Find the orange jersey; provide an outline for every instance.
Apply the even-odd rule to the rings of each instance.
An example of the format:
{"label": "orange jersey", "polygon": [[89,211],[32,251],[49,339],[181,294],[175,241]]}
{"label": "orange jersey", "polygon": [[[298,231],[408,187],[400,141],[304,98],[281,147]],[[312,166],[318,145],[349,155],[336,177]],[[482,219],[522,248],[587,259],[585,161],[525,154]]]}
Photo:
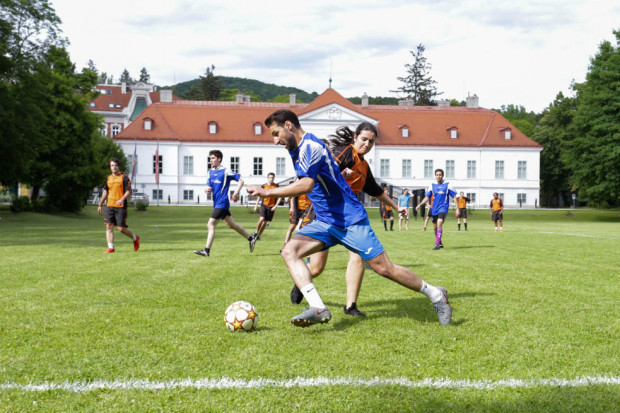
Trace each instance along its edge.
{"label": "orange jersey", "polygon": [[457,205],[459,209],[465,209],[466,207],[466,205],[469,200],[469,198],[465,197],[458,197],[457,200]]}
{"label": "orange jersey", "polygon": [[[274,197],[264,197],[261,203],[267,207],[271,207],[275,206],[276,202],[276,198]],[[277,188],[278,186],[276,183],[269,185],[271,184],[266,183],[261,186],[262,188],[269,189]]]}
{"label": "orange jersey", "polygon": [[351,189],[357,194],[362,191],[373,197],[379,196],[384,190],[376,183],[368,164],[357,151],[352,143],[351,145],[340,146],[336,147],[333,152],[341,172],[347,168],[354,171],[346,180]]}
{"label": "orange jersey", "polygon": [[[120,207],[115,203],[121,199],[128,190],[131,191],[131,182],[129,178],[126,174],[120,174],[118,175],[110,174],[107,179],[103,186],[103,187],[108,193],[106,206],[111,207]],[[122,207],[126,208],[127,204],[126,199]]]}
{"label": "orange jersey", "polygon": [[300,210],[305,210],[309,207],[310,203],[310,201],[306,194],[302,194],[297,197],[297,208]]}
{"label": "orange jersey", "polygon": [[498,199],[492,199],[490,205],[490,209],[491,207],[493,211],[497,211],[501,210],[503,206],[503,202],[501,198],[496,198]]}

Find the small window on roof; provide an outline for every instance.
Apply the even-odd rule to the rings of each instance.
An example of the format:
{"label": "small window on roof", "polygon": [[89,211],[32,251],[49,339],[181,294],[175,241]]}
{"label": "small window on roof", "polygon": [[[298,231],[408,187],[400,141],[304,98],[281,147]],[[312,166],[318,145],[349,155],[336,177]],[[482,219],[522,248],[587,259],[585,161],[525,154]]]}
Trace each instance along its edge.
{"label": "small window on roof", "polygon": [[506,129],[505,131],[504,129],[504,137],[506,140],[510,140],[511,138],[511,131],[510,129]]}
{"label": "small window on roof", "polygon": [[90,107],[95,107],[95,102],[90,102]]}
{"label": "small window on roof", "polygon": [[144,130],[152,130],[153,122],[151,119],[144,119]]}
{"label": "small window on roof", "polygon": [[409,130],[408,126],[403,126],[399,129],[401,129],[401,137],[406,138],[410,137],[409,136]]}
{"label": "small window on roof", "polygon": [[115,107],[117,108],[121,108],[123,107],[119,104],[116,104]]}
{"label": "small window on roof", "polygon": [[254,126],[254,134],[257,135],[261,135],[262,133],[262,125],[259,123],[255,123]]}
{"label": "small window on roof", "polygon": [[108,108],[114,108],[114,104],[112,103],[111,102],[108,106],[110,107]]}
{"label": "small window on roof", "polygon": [[456,139],[458,136],[458,130],[456,128],[452,128],[450,131],[450,135],[451,139]]}
{"label": "small window on roof", "polygon": [[209,133],[212,134],[216,134],[217,132],[217,123],[215,122],[209,122],[208,127]]}

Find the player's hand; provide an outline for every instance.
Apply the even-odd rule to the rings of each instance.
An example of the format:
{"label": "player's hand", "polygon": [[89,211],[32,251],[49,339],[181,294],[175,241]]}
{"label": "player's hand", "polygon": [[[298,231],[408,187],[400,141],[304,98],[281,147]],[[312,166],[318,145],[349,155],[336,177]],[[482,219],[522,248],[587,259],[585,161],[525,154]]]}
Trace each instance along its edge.
{"label": "player's hand", "polygon": [[408,215],[408,208],[403,207],[399,207],[398,210],[399,214],[405,217]]}
{"label": "player's hand", "polygon": [[252,196],[258,196],[263,197],[263,195],[264,189],[259,186],[253,185],[248,185],[246,188],[247,193]]}
{"label": "player's hand", "polygon": [[233,193],[231,197],[231,199],[235,202],[237,202],[239,198],[238,194],[234,193]]}
{"label": "player's hand", "polygon": [[277,206],[277,205],[271,208],[272,213],[273,212],[276,210]]}
{"label": "player's hand", "polygon": [[117,202],[116,200],[116,205],[120,207],[122,207],[124,204],[124,200],[120,199]]}
{"label": "player's hand", "polygon": [[414,208],[416,209],[414,210],[419,211],[420,205],[419,205]]}
{"label": "player's hand", "polygon": [[97,211],[100,216],[102,212],[102,207],[100,206],[98,206]]}
{"label": "player's hand", "polygon": [[341,173],[345,179],[353,175],[354,171],[349,168],[345,168]]}

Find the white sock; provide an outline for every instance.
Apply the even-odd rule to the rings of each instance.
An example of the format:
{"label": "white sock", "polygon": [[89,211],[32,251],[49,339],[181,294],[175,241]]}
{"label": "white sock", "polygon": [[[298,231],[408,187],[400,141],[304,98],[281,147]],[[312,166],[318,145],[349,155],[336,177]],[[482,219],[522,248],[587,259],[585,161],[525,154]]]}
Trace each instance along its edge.
{"label": "white sock", "polygon": [[133,241],[136,241],[137,237],[134,233],[133,237]]}
{"label": "white sock", "polygon": [[432,303],[436,303],[442,299],[442,294],[440,290],[438,288],[428,284],[426,282],[422,281],[423,282],[423,286],[420,291],[420,293],[424,294],[430,299]]}
{"label": "white sock", "polygon": [[315,307],[319,309],[323,309],[326,308],[315,287],[313,283],[310,283],[300,289],[307,301],[311,307]]}
{"label": "white sock", "polygon": [[108,243],[108,248],[113,249],[114,249],[114,244],[112,243]]}

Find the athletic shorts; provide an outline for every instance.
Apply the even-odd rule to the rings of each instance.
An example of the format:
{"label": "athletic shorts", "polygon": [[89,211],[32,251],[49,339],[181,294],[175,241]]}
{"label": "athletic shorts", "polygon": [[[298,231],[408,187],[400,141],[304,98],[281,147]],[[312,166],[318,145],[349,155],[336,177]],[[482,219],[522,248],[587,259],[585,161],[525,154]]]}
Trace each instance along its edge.
{"label": "athletic shorts", "polygon": [[264,218],[266,222],[271,222],[273,218],[274,214],[275,211],[272,211],[272,207],[269,207],[265,205],[261,204],[260,213],[260,217]]}
{"label": "athletic shorts", "polygon": [[212,218],[216,220],[220,220],[218,219],[224,220],[227,216],[231,216],[231,212],[227,209],[218,208],[214,208],[210,218]]}
{"label": "athletic shorts", "polygon": [[297,209],[297,207],[292,214],[289,214],[290,222],[292,224],[298,224],[299,221],[305,212],[306,210]]}
{"label": "athletic shorts", "polygon": [[393,218],[393,211],[391,210],[389,211],[384,211],[383,216],[383,218],[384,220],[389,218]]}
{"label": "athletic shorts", "polygon": [[112,224],[118,227],[127,227],[127,208],[120,208],[105,206],[104,213],[104,223],[108,224]]}
{"label": "athletic shorts", "polygon": [[435,223],[439,220],[437,219],[443,219],[445,222],[445,219],[447,215],[447,213],[439,213],[435,215],[432,215],[432,222]]}
{"label": "athletic shorts", "polygon": [[358,254],[366,261],[373,259],[382,253],[384,249],[370,225],[368,218],[357,223],[346,228],[339,228],[316,220],[301,229],[298,233],[321,241],[325,244],[324,250],[328,249],[337,244],[342,245],[351,251]]}
{"label": "athletic shorts", "polygon": [[495,221],[499,220],[503,220],[503,215],[499,210],[497,211],[493,211],[492,214],[492,220]]}
{"label": "athletic shorts", "polygon": [[467,218],[467,209],[465,208],[460,208],[458,209],[460,216],[460,218]]}

